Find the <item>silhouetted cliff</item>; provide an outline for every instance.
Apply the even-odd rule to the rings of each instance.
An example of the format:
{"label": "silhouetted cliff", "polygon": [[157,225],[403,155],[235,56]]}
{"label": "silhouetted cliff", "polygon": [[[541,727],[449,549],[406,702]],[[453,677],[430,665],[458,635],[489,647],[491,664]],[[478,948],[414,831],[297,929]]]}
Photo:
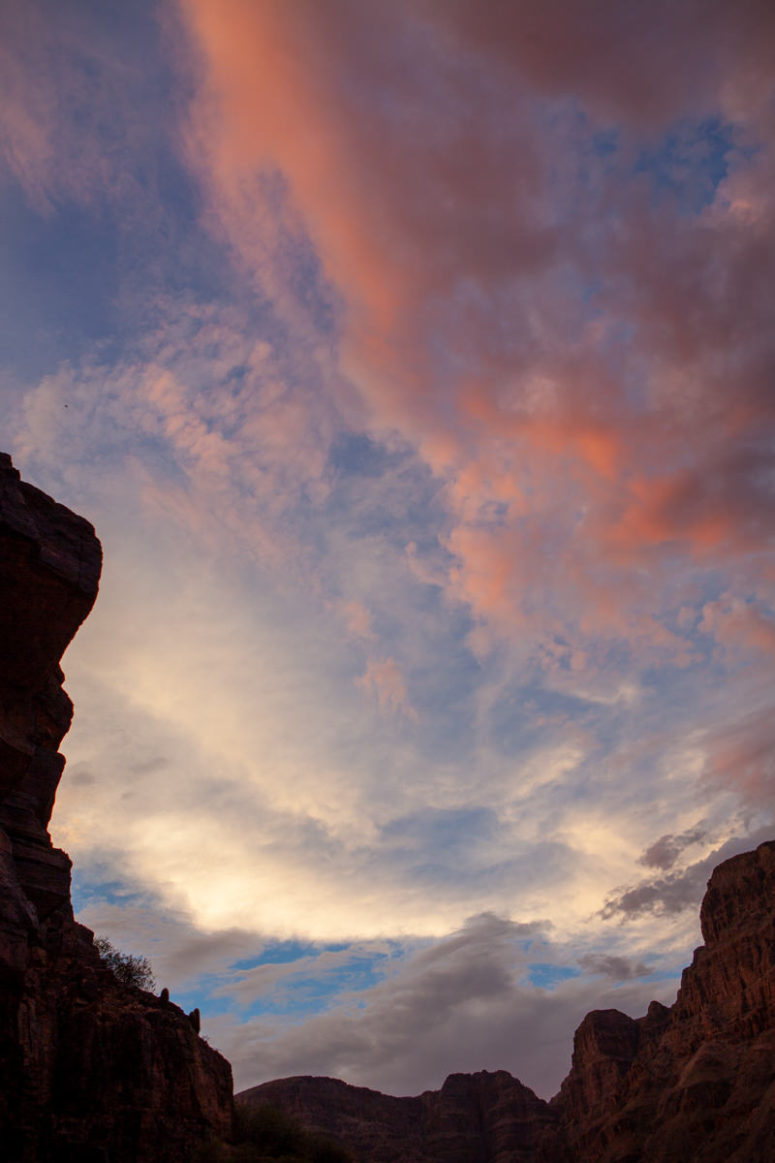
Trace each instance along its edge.
{"label": "silhouetted cliff", "polygon": [[670,1009],[653,1002],[646,1016],[634,1021],[612,1010],[589,1013],[575,1034],[572,1068],[555,1102],[569,1150],[562,1158],[610,1163],[641,1160],[656,1163],[768,1163],[775,1158],[775,841],[719,864],[711,876],[700,913],[704,945],[695,951],[691,966],[684,970],[677,1000]]}
{"label": "silhouetted cliff", "polygon": [[297,1077],[269,1082],[241,1093],[238,1100],[252,1106],[273,1105],[306,1126],[341,1142],[363,1163],[439,1163],[527,1163],[533,1159],[546,1130],[556,1124],[556,1115],[545,1102],[505,1071],[481,1072],[472,1075],[456,1074],[449,1076],[440,1091],[429,1091],[412,1098],[394,1097],[329,1078]]}
{"label": "silhouetted cliff", "polygon": [[61,655],[95,602],[101,566],[101,548],[91,525],[20,479],[8,456],[0,453],[0,1155],[5,1163],[179,1163],[208,1131],[227,1136],[231,1129],[232,1091],[230,1065],[197,1036],[182,1010],[144,991],[120,985],[95,952],[90,931],[74,921],[70,900],[70,859],[52,846],[47,829],[64,761],[57,749],[71,722],[72,706],[62,687]]}
{"label": "silhouetted cliff", "polygon": [[684,971],[677,1000],[670,1009],[653,1001],[646,1016],[635,1020],[613,1009],[588,1013],[575,1034],[572,1067],[557,1096],[547,1104],[505,1072],[450,1076],[440,1091],[413,1098],[395,1098],[333,1080],[301,1077],[274,1081],[243,1092],[237,1100],[256,1106],[271,1103],[311,1128],[324,1130],[350,1149],[361,1163],[598,1163],[771,1163],[775,1158],[775,841],[717,866],[710,880],[700,914],[705,945],[695,951],[692,965]]}

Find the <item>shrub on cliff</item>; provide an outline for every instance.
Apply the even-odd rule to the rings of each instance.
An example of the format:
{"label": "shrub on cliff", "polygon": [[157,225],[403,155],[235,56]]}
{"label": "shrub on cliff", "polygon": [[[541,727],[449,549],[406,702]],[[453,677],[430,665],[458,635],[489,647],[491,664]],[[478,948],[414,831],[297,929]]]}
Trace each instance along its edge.
{"label": "shrub on cliff", "polygon": [[235,1106],[235,1135],[238,1145],[234,1158],[242,1163],[319,1163],[351,1163],[351,1158],[346,1151],[323,1136],[305,1130],[296,1120],[271,1105],[253,1106],[238,1102]]}
{"label": "shrub on cliff", "polygon": [[103,937],[94,938],[94,944],[104,965],[109,968],[119,982],[125,985],[134,986],[151,992],[155,989],[155,982],[150,961],[145,957],[126,954],[116,949],[110,941]]}
{"label": "shrub on cliff", "polygon": [[351,1156],[341,1147],[322,1136],[306,1131],[294,1120],[276,1108],[269,1106],[253,1107],[238,1102],[235,1106],[234,1133],[235,1142],[231,1146],[215,1141],[203,1144],[195,1158],[195,1163],[352,1163]]}

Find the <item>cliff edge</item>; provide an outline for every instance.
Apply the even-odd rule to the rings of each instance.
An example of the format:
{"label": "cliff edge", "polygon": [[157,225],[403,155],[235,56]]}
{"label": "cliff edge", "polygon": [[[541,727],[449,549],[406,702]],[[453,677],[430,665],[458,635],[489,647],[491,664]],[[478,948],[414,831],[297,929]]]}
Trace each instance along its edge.
{"label": "cliff edge", "polygon": [[695,950],[692,964],[684,970],[676,1002],[669,1009],[653,1001],[646,1016],[633,1020],[615,1011],[595,1011],[587,1016],[575,1034],[572,1068],[553,1104],[559,1117],[567,1150],[558,1158],[616,1163],[643,1161],[658,1163],[766,1163],[775,1158],[775,840],[718,865],[709,880],[700,915],[704,945]]}
{"label": "cliff edge", "polygon": [[101,547],[90,524],[21,479],[7,455],[0,454],[0,1142],[5,1163],[179,1163],[210,1133],[227,1137],[232,1124],[232,1089],[230,1064],[198,1037],[183,1011],[143,990],[121,985],[98,957],[91,932],[74,921],[70,898],[70,859],[53,846],[47,829],[65,760],[57,749],[71,722],[72,706],[62,687],[61,655],[96,601],[101,565]]}

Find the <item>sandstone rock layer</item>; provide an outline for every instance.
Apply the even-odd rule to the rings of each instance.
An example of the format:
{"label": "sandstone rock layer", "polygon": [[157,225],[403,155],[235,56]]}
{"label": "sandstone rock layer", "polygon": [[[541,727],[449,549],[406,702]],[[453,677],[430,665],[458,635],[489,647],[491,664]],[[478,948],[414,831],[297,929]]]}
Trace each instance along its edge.
{"label": "sandstone rock layer", "polygon": [[61,655],[95,602],[101,566],[101,547],[90,524],[21,479],[7,456],[0,453],[0,1156],[5,1163],[179,1163],[209,1133],[227,1136],[231,1128],[232,1094],[230,1065],[198,1037],[182,1010],[141,990],[120,985],[95,952],[90,931],[74,921],[70,900],[70,861],[66,853],[53,848],[47,828],[65,761],[57,749],[71,722],[72,706],[62,687]]}
{"label": "sandstone rock layer", "polygon": [[430,1091],[413,1098],[397,1098],[328,1078],[297,1077],[266,1083],[242,1093],[239,1098],[249,1105],[275,1105],[308,1127],[340,1142],[365,1163],[435,1163],[440,1160],[458,1163],[527,1163],[534,1158],[543,1134],[555,1125],[556,1117],[547,1104],[505,1071],[450,1075],[439,1092]]}
{"label": "sandstone rock layer", "polygon": [[768,1163],[775,1158],[775,841],[718,865],[711,876],[700,912],[704,945],[695,951],[692,963],[684,972],[677,1000],[670,1009],[653,1002],[646,1016],[635,1021],[611,1010],[587,1015],[575,1035],[572,1069],[553,1104],[560,1117],[566,1152],[556,1158],[614,1163]]}

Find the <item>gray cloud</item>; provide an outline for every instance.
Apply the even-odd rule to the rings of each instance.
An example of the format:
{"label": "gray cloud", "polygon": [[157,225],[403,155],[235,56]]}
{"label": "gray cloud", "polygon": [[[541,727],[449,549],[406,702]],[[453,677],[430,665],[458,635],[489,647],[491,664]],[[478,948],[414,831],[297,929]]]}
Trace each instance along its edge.
{"label": "gray cloud", "polygon": [[590,973],[602,975],[616,981],[626,981],[641,977],[649,976],[655,971],[641,962],[636,962],[622,956],[601,954],[588,954],[579,958],[579,965]]}
{"label": "gray cloud", "polygon": [[763,827],[746,836],[732,838],[684,870],[619,891],[610,897],[598,914],[605,920],[617,917],[622,921],[649,914],[660,915],[673,915],[689,908],[698,908],[713,869],[721,862],[735,855],[749,850],[772,835],[772,827]]}
{"label": "gray cloud", "polygon": [[96,776],[83,765],[74,765],[73,769],[68,773],[70,782],[75,786],[87,787],[93,785],[96,780]]}
{"label": "gray cloud", "polygon": [[165,768],[169,765],[169,760],[163,756],[154,756],[146,760],[140,760],[130,765],[129,770],[133,775],[138,776],[157,773]]}
{"label": "gray cloud", "polygon": [[104,900],[96,900],[78,913],[78,920],[99,935],[106,936],[119,948],[125,951],[150,957],[158,984],[168,986],[172,991],[186,989],[201,975],[219,975],[225,973],[231,963],[242,958],[254,957],[261,952],[264,943],[256,935],[236,928],[207,932],[198,931],[184,914],[160,908],[156,902],[114,904]]}
{"label": "gray cloud", "polygon": [[[547,1097],[557,1089],[569,1066],[573,1030],[588,1010],[599,1006],[621,1008],[634,1015],[642,1013],[655,993],[666,1003],[674,998],[676,981],[647,985],[636,980],[638,965],[619,986],[581,978],[569,980],[550,992],[525,983],[523,973],[537,947],[542,960],[564,961],[535,926],[522,926],[488,913],[471,919],[459,932],[405,957],[387,978],[368,991],[342,996],[335,1008],[289,1028],[262,1017],[238,1025],[231,1016],[217,1016],[206,1022],[209,1036],[232,1060],[238,1090],[268,1079],[301,1073],[333,1076],[400,1095],[438,1086],[449,1072],[504,1068]],[[532,939],[534,949],[524,947]]]}
{"label": "gray cloud", "polygon": [[691,845],[704,839],[706,832],[701,826],[688,830],[679,835],[667,834],[663,835],[648,848],[644,852],[639,858],[639,864],[665,871],[673,866],[684,849]]}

